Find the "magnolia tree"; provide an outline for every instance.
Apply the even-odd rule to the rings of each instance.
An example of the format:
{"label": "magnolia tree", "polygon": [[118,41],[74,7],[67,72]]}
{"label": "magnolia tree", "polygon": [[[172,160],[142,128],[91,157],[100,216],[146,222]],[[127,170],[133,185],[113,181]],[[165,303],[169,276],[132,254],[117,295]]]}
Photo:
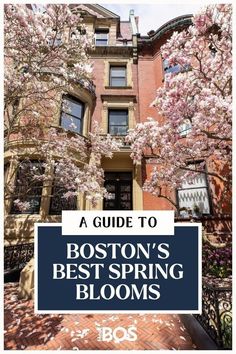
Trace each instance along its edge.
{"label": "magnolia tree", "polygon": [[[64,190],[62,198],[69,198],[78,192],[82,192],[95,203],[97,199],[103,197],[106,192],[102,186],[103,178],[103,172],[100,166],[101,156],[112,156],[111,151],[118,150],[118,144],[113,141],[110,136],[103,138],[99,137],[101,132],[97,124],[87,138],[55,128],[55,118],[59,113],[63,94],[82,86],[86,89],[91,89],[92,67],[87,51],[92,47],[92,37],[87,33],[80,15],[71,11],[69,5],[46,5],[42,8],[23,5],[13,5],[7,4],[5,8],[5,35],[4,44],[5,76],[5,138],[7,153],[11,162],[16,166],[27,173],[23,181],[19,181],[20,188],[16,191],[14,182],[16,171],[13,170],[6,186],[6,197],[11,198],[17,193],[17,197],[14,202],[21,211],[28,210],[30,202],[22,198],[30,190],[41,182],[45,185],[47,180],[52,184],[52,180]],[[38,158],[41,162],[40,167],[30,164],[32,157]],[[14,144],[14,140],[18,140],[18,145]],[[24,144],[23,150],[19,142]],[[75,161],[80,160],[80,165]]]}
{"label": "magnolia tree", "polygon": [[[127,139],[131,144],[132,152],[131,156],[135,164],[140,164],[146,153],[151,153],[156,164],[152,171],[150,179],[145,182],[144,189],[157,196],[166,198],[175,205],[174,199],[170,198],[170,192],[187,180],[191,183],[198,173],[207,174],[224,185],[225,193],[231,189],[231,151],[232,109],[232,28],[231,18],[232,14],[232,6],[228,4],[208,5],[203,11],[193,17],[191,26],[179,33],[175,31],[172,36],[161,49],[161,53],[164,59],[168,60],[169,66],[178,66],[178,73],[166,74],[163,86],[157,90],[157,95],[153,104],[164,118],[164,122],[160,123],[151,118],[146,122],[138,124],[135,129],[131,130]],[[194,165],[194,161],[205,161]]]}

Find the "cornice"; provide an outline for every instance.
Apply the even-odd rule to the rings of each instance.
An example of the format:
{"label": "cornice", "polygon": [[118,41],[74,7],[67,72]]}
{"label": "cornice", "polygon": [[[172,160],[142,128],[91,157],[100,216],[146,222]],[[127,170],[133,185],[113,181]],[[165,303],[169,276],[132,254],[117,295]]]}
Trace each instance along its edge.
{"label": "cornice", "polygon": [[127,56],[132,57],[133,53],[133,46],[97,46],[91,50],[89,54],[93,57],[96,56],[106,56],[110,54],[119,54],[122,56],[124,56],[124,54],[127,54]]}
{"label": "cornice", "polygon": [[135,104],[137,101],[137,96],[134,94],[122,95],[122,96],[119,94],[102,94],[101,97],[102,101],[108,101],[106,100],[116,99],[121,102],[130,100],[131,102],[132,100]]}
{"label": "cornice", "polygon": [[186,26],[186,27],[191,25],[192,23],[192,19],[193,15],[189,14],[186,15],[177,17],[169,21],[163,25],[158,29],[151,35],[147,36],[140,36],[138,39],[138,45],[152,45],[154,41],[158,40],[159,39],[164,35],[169,32],[181,27]]}

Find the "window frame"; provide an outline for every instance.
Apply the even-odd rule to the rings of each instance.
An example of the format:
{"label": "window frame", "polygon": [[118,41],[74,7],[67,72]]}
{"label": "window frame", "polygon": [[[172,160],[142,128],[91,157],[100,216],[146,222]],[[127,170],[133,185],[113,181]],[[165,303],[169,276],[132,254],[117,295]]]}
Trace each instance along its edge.
{"label": "window frame", "polygon": [[[207,166],[205,162],[205,174],[203,171],[202,173],[205,177],[205,186],[201,187],[194,187],[194,184],[193,187],[185,188],[179,187],[181,188],[176,188],[176,201],[178,213],[179,218],[183,216],[180,214],[179,191],[197,189],[205,189],[207,193],[208,202],[209,208],[209,213],[202,213],[202,216],[211,216],[213,213],[213,208],[211,195],[209,183],[207,175]],[[202,160],[197,161],[189,162],[188,165],[197,165],[205,161]],[[201,172],[198,173],[201,174]]]}
{"label": "window frame", "polygon": [[[127,65],[116,65],[110,64],[109,71],[109,86],[112,87],[120,88],[127,87]],[[120,69],[118,70],[124,69],[124,76],[115,76],[117,77],[112,76],[112,70],[115,69]],[[122,79],[124,80],[124,84],[122,85],[113,85],[112,83],[112,79],[115,79],[113,78]]]}
{"label": "window frame", "polygon": [[[52,216],[57,215],[61,215],[63,210],[78,210],[77,208],[78,196],[74,196],[75,200],[72,202],[75,203],[75,208],[72,209],[71,207],[69,208],[65,207],[65,205],[63,205],[63,199],[65,199],[65,204],[69,204],[66,198],[62,198],[62,196],[66,190],[63,186],[57,185],[55,184],[51,189],[50,201],[49,204],[48,215]],[[53,198],[56,198],[60,198],[62,201],[60,205],[62,207],[60,212],[57,212],[56,209],[53,209]],[[57,192],[60,195],[54,195],[55,193],[55,189],[61,189],[61,191]],[[55,179],[54,180],[55,182]],[[71,204],[72,206],[72,203]]]}
{"label": "window frame", "polygon": [[[110,134],[112,136],[126,136],[129,128],[129,112],[128,108],[109,108],[108,111],[108,134]],[[115,111],[119,111],[119,112],[123,111],[126,112],[126,117],[127,121],[126,123],[128,124],[124,125],[120,124],[110,125],[110,113]],[[112,135],[110,127],[112,126],[123,127],[127,127],[127,130],[125,134],[113,134]]]}
{"label": "window frame", "polygon": [[[33,200],[37,199],[38,201],[38,207],[32,210],[23,211],[17,210],[17,209],[14,205],[14,200],[18,199],[19,193],[16,192],[14,196],[10,199],[12,199],[9,214],[14,215],[40,215],[42,197],[43,185],[43,180],[41,186],[32,186],[31,189],[33,188],[37,188],[41,190],[41,194],[36,194],[38,195],[29,194],[28,196],[28,192],[25,196],[25,200],[23,201],[29,202],[27,201],[31,202],[30,198],[31,199]],[[15,189],[20,188],[20,186],[21,185],[17,186],[17,182],[19,178],[19,172],[20,164],[24,161],[20,161],[19,166],[18,164],[15,176],[15,180],[14,185],[15,185]],[[43,161],[39,160],[35,160],[33,159],[28,162],[31,164],[43,165]],[[45,168],[42,166],[43,173],[45,172]]]}
{"label": "window frame", "polygon": [[163,59],[165,58],[161,57],[162,59],[162,63],[163,79],[164,81],[165,75],[170,74],[176,74],[185,72],[191,70],[191,65],[189,65],[187,64],[182,67],[180,64],[169,65],[168,60],[169,59]]}
{"label": "window frame", "polygon": [[[76,97],[71,95],[64,95],[62,99],[61,109],[60,114],[60,119],[59,126],[68,131],[82,135],[83,135],[84,120],[85,110],[85,103]],[[73,102],[73,103],[80,104],[81,106],[81,118],[77,117],[69,112],[63,110],[63,101],[65,100],[69,100]],[[66,115],[71,117],[80,121],[80,130],[79,132],[71,128],[72,129],[68,129],[62,126],[62,119],[63,113]]]}
{"label": "window frame", "polygon": [[[192,124],[190,120],[191,119],[186,119],[179,125],[178,129],[178,133],[180,138],[186,138],[191,131],[192,129]],[[186,129],[183,129],[184,128]]]}
{"label": "window frame", "polygon": [[182,70],[181,69],[179,65],[180,64],[171,65],[168,63],[168,59],[164,59],[162,58],[163,69],[164,75],[171,73],[178,73]]}
{"label": "window frame", "polygon": [[[108,27],[107,29],[101,29],[97,28],[96,30],[95,28],[95,46],[101,47],[104,46],[108,46],[109,44],[109,31]],[[104,39],[97,38],[97,34],[106,34],[106,39]],[[106,44],[98,44],[100,40],[101,41],[105,41],[106,40]]]}

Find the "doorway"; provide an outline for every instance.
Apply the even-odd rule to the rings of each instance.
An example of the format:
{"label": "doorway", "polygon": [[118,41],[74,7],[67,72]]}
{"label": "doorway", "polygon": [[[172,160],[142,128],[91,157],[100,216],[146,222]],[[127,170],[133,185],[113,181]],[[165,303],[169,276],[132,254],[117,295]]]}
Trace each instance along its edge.
{"label": "doorway", "polygon": [[111,197],[110,199],[104,199],[103,208],[105,210],[132,210],[133,206],[132,203],[132,172],[105,172],[105,181],[104,185]]}

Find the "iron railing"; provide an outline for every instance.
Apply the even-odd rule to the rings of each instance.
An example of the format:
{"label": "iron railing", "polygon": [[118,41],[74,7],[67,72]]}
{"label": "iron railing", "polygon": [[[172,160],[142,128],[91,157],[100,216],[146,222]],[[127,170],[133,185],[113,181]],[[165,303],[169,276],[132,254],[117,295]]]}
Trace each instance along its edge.
{"label": "iron railing", "polygon": [[92,80],[86,79],[78,79],[77,82],[84,88],[88,90],[91,94],[95,96],[95,93],[96,87]]}
{"label": "iron railing", "polygon": [[13,270],[19,270],[23,269],[26,264],[30,261],[34,254],[34,244],[32,243],[23,243],[25,244],[21,244],[6,246],[4,248],[4,272],[6,273]]}
{"label": "iron railing", "polygon": [[204,283],[203,285],[202,300],[202,314],[195,315],[195,317],[208,334],[214,341],[219,348],[220,349],[232,349],[232,286],[221,287],[212,285],[208,285]]}
{"label": "iron railing", "polygon": [[[127,142],[126,139],[126,134],[125,136],[117,135],[112,135],[112,138],[117,141],[121,144],[120,147],[120,149],[129,149],[130,151],[131,143]],[[106,134],[101,134],[99,135],[105,138],[106,136]]]}

